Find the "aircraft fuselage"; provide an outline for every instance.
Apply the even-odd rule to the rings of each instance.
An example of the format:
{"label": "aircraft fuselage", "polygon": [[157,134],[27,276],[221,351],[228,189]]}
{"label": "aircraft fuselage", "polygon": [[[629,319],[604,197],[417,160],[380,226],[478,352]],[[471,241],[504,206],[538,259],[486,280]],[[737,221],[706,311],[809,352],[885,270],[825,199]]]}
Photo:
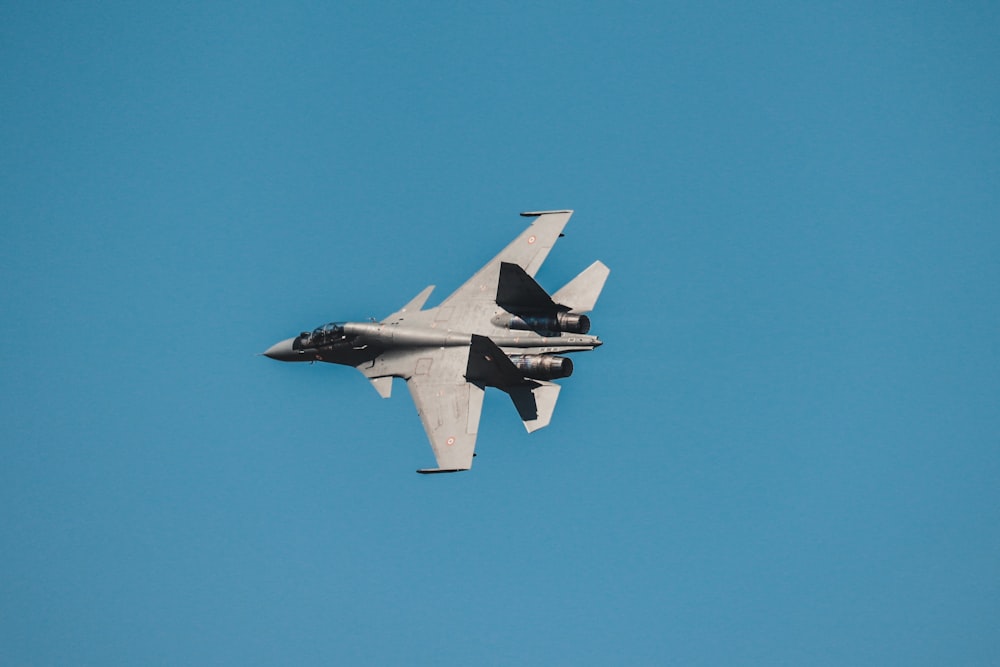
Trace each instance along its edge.
{"label": "aircraft fuselage", "polygon": [[[316,361],[355,366],[392,349],[435,348],[466,346],[471,344],[473,334],[456,332],[444,329],[409,327],[397,324],[348,322],[337,325],[338,329],[333,335],[323,338],[321,326],[311,334],[305,332],[299,336],[281,341],[265,352],[265,356],[278,360],[291,362]],[[602,344],[598,337],[585,334],[558,334],[549,336],[529,331],[510,331],[500,335],[491,335],[490,338],[500,349],[541,354],[558,352],[563,353],[592,350]]]}

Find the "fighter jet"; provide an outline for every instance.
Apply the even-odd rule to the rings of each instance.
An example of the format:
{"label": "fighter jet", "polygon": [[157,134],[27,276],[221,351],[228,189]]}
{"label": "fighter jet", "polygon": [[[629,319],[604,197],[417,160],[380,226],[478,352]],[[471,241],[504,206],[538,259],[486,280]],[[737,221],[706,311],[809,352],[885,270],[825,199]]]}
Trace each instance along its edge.
{"label": "fighter jet", "polygon": [[533,279],[571,216],[570,210],[521,213],[535,219],[527,229],[437,307],[422,310],[435,286],[428,286],[402,308],[379,322],[333,322],[272,345],[264,354],[273,359],[292,362],[317,361],[356,367],[384,399],[391,396],[393,378],[405,379],[437,461],[437,467],[418,470],[422,474],[467,471],[472,467],[485,387],[495,387],[508,394],[529,433],[549,425],[561,387],[553,381],[571,376],[574,362],[562,354],[592,350],[602,344],[597,336],[589,335],[590,321],[586,313],[593,310],[610,270],[598,260],[551,296]]}

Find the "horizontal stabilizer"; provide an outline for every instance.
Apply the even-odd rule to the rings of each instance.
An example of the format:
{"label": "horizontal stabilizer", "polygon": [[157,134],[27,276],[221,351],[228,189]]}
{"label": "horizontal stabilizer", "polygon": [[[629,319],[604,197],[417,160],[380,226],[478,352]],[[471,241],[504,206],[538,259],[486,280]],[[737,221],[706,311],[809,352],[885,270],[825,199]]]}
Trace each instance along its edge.
{"label": "horizontal stabilizer", "polygon": [[529,433],[549,425],[562,386],[555,383],[542,381],[532,381],[533,386],[528,385],[506,388],[505,390],[511,398],[526,428]]}
{"label": "horizontal stabilizer", "polygon": [[593,309],[600,295],[610,271],[608,267],[600,261],[596,261],[554,294],[552,300],[561,305],[567,307],[571,310],[578,313],[585,313]]}
{"label": "horizontal stabilizer", "polygon": [[468,469],[438,469],[418,469],[416,472],[420,474],[430,474],[451,473],[467,471]]}

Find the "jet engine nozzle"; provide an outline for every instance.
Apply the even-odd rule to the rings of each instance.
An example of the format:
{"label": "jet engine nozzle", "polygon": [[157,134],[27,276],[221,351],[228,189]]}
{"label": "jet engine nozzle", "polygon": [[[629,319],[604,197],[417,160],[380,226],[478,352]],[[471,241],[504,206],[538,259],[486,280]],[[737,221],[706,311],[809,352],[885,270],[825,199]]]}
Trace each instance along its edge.
{"label": "jet engine nozzle", "polygon": [[493,318],[492,322],[498,326],[516,330],[526,330],[538,332],[563,332],[581,334],[588,334],[591,324],[589,317],[584,314],[565,312],[560,312],[553,315],[529,315],[523,316],[504,313]]}
{"label": "jet engine nozzle", "polygon": [[585,334],[589,332],[591,324],[589,317],[584,314],[565,312],[559,312],[556,318],[560,331],[572,333]]}
{"label": "jet engine nozzle", "polygon": [[534,379],[547,380],[569,377],[573,372],[573,363],[569,358],[551,355],[512,355],[508,358],[525,377]]}

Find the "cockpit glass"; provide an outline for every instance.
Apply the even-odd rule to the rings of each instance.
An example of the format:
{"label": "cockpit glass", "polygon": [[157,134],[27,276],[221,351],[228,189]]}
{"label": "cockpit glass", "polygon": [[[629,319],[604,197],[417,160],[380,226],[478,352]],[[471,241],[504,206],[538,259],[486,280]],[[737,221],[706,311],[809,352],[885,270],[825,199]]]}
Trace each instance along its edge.
{"label": "cockpit glass", "polygon": [[314,346],[329,344],[342,338],[344,334],[344,323],[338,322],[332,322],[318,327],[311,332],[309,343]]}
{"label": "cockpit glass", "polygon": [[338,334],[343,333],[343,323],[337,322],[331,322],[316,328],[315,333],[321,333],[329,335],[332,334]]}

